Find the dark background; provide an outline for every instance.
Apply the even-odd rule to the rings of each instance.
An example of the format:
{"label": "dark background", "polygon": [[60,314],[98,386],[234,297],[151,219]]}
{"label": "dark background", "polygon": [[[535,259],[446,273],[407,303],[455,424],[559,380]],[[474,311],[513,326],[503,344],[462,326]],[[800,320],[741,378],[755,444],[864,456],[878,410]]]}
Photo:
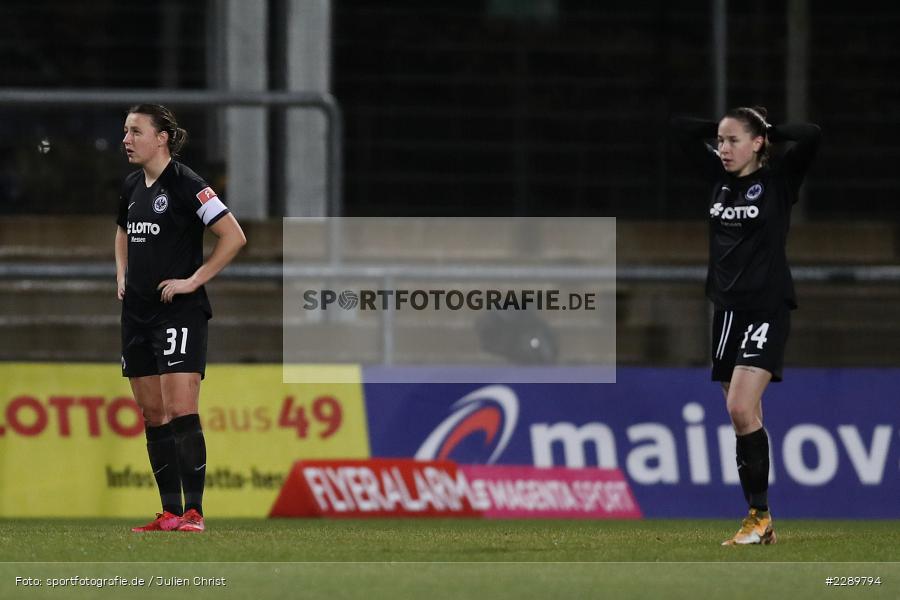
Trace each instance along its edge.
{"label": "dark background", "polygon": [[[714,117],[712,2],[548,0],[457,0],[450,2],[335,0],[332,7],[333,92],[345,112],[345,215],[609,215],[630,219],[693,219],[706,196],[670,143],[666,123],[672,113]],[[886,1],[810,1],[809,119],[823,126],[824,144],[806,185],[805,216],[811,220],[896,220],[900,126],[900,85],[897,75],[900,4]],[[207,87],[207,6],[205,2],[144,0],[76,2],[41,0],[5,0],[0,11],[0,78],[3,87],[201,89]],[[0,109],[0,214],[63,213],[101,214],[112,211],[118,184],[128,167],[118,153],[122,110]],[[728,105],[765,104],[774,123],[785,120],[786,1],[751,0],[728,3]],[[199,110],[177,112],[193,136],[184,160],[213,180],[226,174],[208,149],[210,120]],[[283,2],[270,0],[270,88],[283,88],[282,36],[276,35]],[[277,216],[281,202],[268,198],[270,215]],[[36,150],[44,137],[52,143],[47,155]]]}

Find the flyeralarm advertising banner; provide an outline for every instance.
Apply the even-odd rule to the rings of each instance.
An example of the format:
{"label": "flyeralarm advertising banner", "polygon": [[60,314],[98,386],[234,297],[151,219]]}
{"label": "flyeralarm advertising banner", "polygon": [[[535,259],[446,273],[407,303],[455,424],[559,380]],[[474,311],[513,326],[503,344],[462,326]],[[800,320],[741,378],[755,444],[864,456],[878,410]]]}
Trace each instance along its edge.
{"label": "flyeralarm advertising banner", "polygon": [[[372,457],[414,457],[420,460],[452,460],[462,465],[527,465],[539,467],[619,468],[626,478],[645,517],[734,517],[744,510],[734,452],[735,438],[718,384],[711,382],[707,369],[618,368],[615,384],[529,384],[496,382],[491,384],[366,384],[365,390]],[[900,518],[900,400],[900,370],[852,369],[788,369],[783,383],[771,384],[764,397],[764,417],[771,444],[770,502],[778,516],[798,518]],[[365,369],[364,378],[367,382],[392,380],[378,369]]]}
{"label": "flyeralarm advertising banner", "polygon": [[478,497],[451,461],[418,461],[407,459],[376,459],[352,461],[299,461],[295,463],[270,513],[271,517],[317,517],[466,516],[478,516]]}
{"label": "flyeralarm advertising banner", "polygon": [[641,512],[620,469],[550,467],[540,468],[525,466],[479,465],[462,465],[458,468],[471,487],[483,491],[479,508],[484,518],[558,518],[599,519],[635,519],[641,517]]}
{"label": "flyeralarm advertising banner", "polygon": [[[146,517],[159,509],[159,497],[146,453],[143,419],[117,364],[44,364],[0,363],[0,517],[50,516],[113,516]],[[208,453],[204,508],[212,515],[265,517],[270,509],[293,462],[301,458],[366,458],[368,451],[365,414],[360,384],[282,384],[282,365],[211,365],[201,386],[200,412]],[[359,381],[358,367],[322,367],[347,371],[334,378]]]}
{"label": "flyeralarm advertising banner", "polygon": [[449,460],[423,461],[408,459],[298,461],[293,467],[270,513],[271,517],[428,517],[443,516],[501,518],[582,518],[607,519],[640,518],[641,513],[619,469],[588,469],[517,467],[490,465],[458,465]]}

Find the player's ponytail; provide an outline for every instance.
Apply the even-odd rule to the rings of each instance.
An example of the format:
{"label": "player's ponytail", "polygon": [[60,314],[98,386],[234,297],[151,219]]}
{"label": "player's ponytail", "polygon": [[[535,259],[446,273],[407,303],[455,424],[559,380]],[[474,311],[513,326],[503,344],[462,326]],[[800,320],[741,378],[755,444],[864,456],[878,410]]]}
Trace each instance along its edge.
{"label": "player's ponytail", "polygon": [[766,108],[761,106],[755,106],[751,107],[739,107],[731,109],[726,113],[725,117],[732,118],[743,122],[746,128],[753,137],[763,136],[763,143],[758,152],[758,157],[760,165],[764,165],[768,162],[769,156],[769,143],[767,135],[770,126],[767,120],[768,113]]}
{"label": "player's ponytail", "polygon": [[128,114],[134,113],[147,115],[150,119],[153,126],[158,132],[164,132],[168,133],[167,146],[172,156],[177,156],[186,143],[188,138],[188,133],[184,128],[180,128],[173,112],[168,108],[159,104],[139,104],[129,108]]}
{"label": "player's ponytail", "polygon": [[183,128],[175,127],[173,134],[170,137],[168,145],[172,155],[176,156],[187,142],[188,138],[188,132]]}

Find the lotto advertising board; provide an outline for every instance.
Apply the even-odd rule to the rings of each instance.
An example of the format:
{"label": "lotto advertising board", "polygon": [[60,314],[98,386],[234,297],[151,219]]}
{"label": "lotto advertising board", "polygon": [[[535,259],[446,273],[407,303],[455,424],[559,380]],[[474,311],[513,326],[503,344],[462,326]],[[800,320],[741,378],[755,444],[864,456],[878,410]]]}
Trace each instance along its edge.
{"label": "lotto advertising board", "polygon": [[[461,465],[515,465],[619,468],[624,473],[644,517],[732,517],[741,513],[743,500],[734,457],[734,438],[719,386],[710,381],[707,369],[618,368],[616,384],[366,384],[365,392],[372,457],[414,457],[421,460],[452,460]],[[785,382],[770,385],[764,400],[764,416],[771,443],[770,502],[780,516],[795,518],[900,518],[900,437],[897,432],[900,421],[900,370],[836,369],[790,369]],[[380,369],[365,369],[365,381],[390,380]]]}
{"label": "lotto advertising board", "polygon": [[[110,516],[146,517],[159,509],[159,498],[147,457],[142,417],[117,364],[83,364],[75,365],[8,363],[0,365],[0,517],[69,517]],[[366,420],[360,384],[281,384],[282,366],[210,365],[201,388],[200,412],[208,451],[205,510],[223,516],[267,516],[293,462],[301,458],[367,458]],[[335,379],[359,380],[358,367],[337,367],[351,372]]]}

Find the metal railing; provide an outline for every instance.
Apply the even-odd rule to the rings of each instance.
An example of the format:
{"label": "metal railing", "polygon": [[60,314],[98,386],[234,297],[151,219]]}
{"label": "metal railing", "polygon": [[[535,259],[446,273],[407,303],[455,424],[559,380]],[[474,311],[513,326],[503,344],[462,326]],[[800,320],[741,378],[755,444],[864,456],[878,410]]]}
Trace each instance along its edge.
{"label": "metal railing", "polygon": [[[231,264],[216,279],[255,281],[262,280],[279,280],[283,278],[356,279],[454,279],[491,280],[554,279],[562,281],[608,279],[614,274],[618,282],[700,282],[706,278],[706,266],[652,266],[620,265],[615,269],[600,267],[543,267],[500,265],[406,264],[379,265],[344,263],[314,263],[284,267],[276,262]],[[68,263],[0,262],[0,279],[111,279],[116,275],[112,260],[101,262],[88,262]],[[794,280],[800,282],[845,283],[859,282],[876,283],[900,283],[900,265],[822,265],[818,266],[796,266],[792,268]]]}
{"label": "metal railing", "polygon": [[[238,281],[279,281],[297,279],[364,279],[380,282],[384,289],[393,289],[400,280],[443,280],[508,281],[535,280],[568,282],[575,281],[608,281],[615,277],[615,281],[621,283],[660,282],[702,282],[706,275],[706,266],[651,266],[579,267],[537,266],[441,264],[437,265],[411,264],[378,265],[345,263],[322,263],[286,266],[272,262],[232,264],[216,279]],[[61,280],[84,279],[114,281],[115,271],[112,261],[99,262],[53,263],[0,262],[0,280]],[[900,283],[900,265],[874,266],[831,266],[799,266],[793,268],[794,279],[801,282],[840,283],[854,282]],[[392,364],[396,352],[394,311],[380,311],[381,351],[384,364]]]}
{"label": "metal railing", "polygon": [[183,107],[222,107],[245,106],[314,108],[320,110],[326,119],[328,152],[327,169],[327,202],[328,216],[343,216],[342,180],[343,164],[343,124],[341,111],[334,97],[328,93],[306,92],[253,92],[202,90],[104,90],[0,88],[0,106],[26,106],[30,108],[54,106],[125,106],[148,102],[167,104]]}

